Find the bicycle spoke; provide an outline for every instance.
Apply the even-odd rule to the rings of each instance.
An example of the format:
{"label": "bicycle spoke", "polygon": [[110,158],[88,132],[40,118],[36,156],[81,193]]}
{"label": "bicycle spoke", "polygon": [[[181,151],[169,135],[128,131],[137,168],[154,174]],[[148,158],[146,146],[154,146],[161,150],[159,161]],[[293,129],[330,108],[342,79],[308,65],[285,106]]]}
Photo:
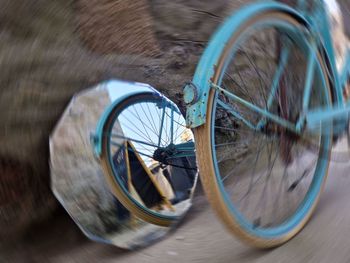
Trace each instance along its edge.
{"label": "bicycle spoke", "polygon": [[[233,18],[227,22],[214,38],[206,52],[207,56],[202,60],[194,78],[196,84],[209,82],[210,90],[208,97],[207,121],[198,133],[202,138],[197,145],[203,154],[200,164],[213,161],[212,165],[204,165],[200,168],[203,172],[203,186],[210,192],[214,208],[233,232],[246,233],[245,237],[250,237],[260,245],[269,246],[273,243],[279,244],[297,232],[297,226],[303,226],[317,201],[326,174],[332,133],[327,134],[327,128],[324,124],[317,126],[318,114],[324,114],[318,109],[326,109],[331,105],[330,88],[322,78],[323,71],[327,66],[319,55],[319,51],[310,39],[305,37],[305,26],[288,14],[273,12],[269,13],[259,12],[241,23]],[[219,42],[225,44],[213,56],[209,56]],[[206,143],[210,143],[211,152],[206,153]],[[301,126],[303,118],[307,118],[305,126]],[[229,36],[224,34],[228,32],[234,32]],[[309,128],[313,119],[315,125]]]}

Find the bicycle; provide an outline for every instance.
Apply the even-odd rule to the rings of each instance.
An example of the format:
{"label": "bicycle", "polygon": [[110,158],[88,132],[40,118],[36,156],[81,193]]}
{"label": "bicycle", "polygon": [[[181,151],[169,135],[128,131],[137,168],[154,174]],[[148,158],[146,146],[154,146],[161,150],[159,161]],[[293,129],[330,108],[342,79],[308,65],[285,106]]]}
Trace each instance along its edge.
{"label": "bicycle", "polygon": [[197,179],[197,169],[195,163],[195,153],[192,133],[186,126],[184,117],[177,106],[163,95],[149,86],[147,92],[144,85],[139,83],[114,82],[110,86],[111,92],[119,93],[117,89],[113,91],[114,86],[123,85],[135,89],[125,95],[117,98],[104,112],[100,119],[92,139],[95,154],[98,158],[104,171],[104,175],[112,193],[123,206],[134,215],[147,222],[161,226],[170,226],[178,222],[190,206],[190,202]]}
{"label": "bicycle", "polygon": [[350,52],[347,48],[345,62],[341,69],[337,64],[335,46],[331,35],[332,23],[327,11],[325,2],[318,0],[309,1],[299,0],[295,8],[272,1],[264,1],[246,6],[227,19],[211,39],[200,60],[192,81],[184,86],[184,100],[187,105],[186,121],[188,126],[194,130],[198,165],[204,190],[213,208],[229,230],[242,240],[253,246],[264,248],[274,247],[282,244],[294,237],[307,223],[315,209],[327,177],[332,145],[335,138],[346,132],[350,107],[346,86],[350,73]]}

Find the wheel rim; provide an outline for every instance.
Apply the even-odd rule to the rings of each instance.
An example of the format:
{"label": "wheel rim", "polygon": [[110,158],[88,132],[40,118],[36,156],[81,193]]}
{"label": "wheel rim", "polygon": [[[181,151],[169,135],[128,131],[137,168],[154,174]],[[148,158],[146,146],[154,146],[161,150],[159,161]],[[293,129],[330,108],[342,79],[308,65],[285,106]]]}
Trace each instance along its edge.
{"label": "wheel rim", "polygon": [[[159,182],[159,173],[163,173],[165,169],[171,166],[171,171],[185,170],[193,176],[192,180],[191,190],[195,183],[196,171],[194,156],[193,141],[192,133],[184,126],[185,121],[179,110],[174,103],[157,94],[151,94],[149,93],[140,97],[139,95],[134,98],[130,98],[119,107],[117,111],[114,111],[114,116],[109,127],[104,135],[107,140],[107,148],[106,146],[108,164],[115,180],[126,197],[132,203],[132,207],[140,210],[152,217],[159,218],[163,220],[174,221],[178,219],[181,215],[185,208],[178,205],[190,198],[190,195],[185,196],[182,188],[180,192],[176,192],[173,183],[168,180],[163,179]],[[127,174],[125,170],[128,164],[125,159],[129,159],[129,166],[133,175],[141,170],[143,175],[147,174],[146,169],[156,178],[156,182],[151,180],[143,181],[141,177],[136,178],[127,178]],[[192,142],[192,149],[191,144],[181,148],[183,154],[179,157],[171,156],[171,145],[179,145],[180,141]],[[159,190],[166,199],[164,203],[160,201]],[[173,130],[173,138],[171,144],[171,136],[168,132],[171,127]],[[163,130],[160,140],[156,130]],[[173,114],[173,122],[170,121],[171,114]],[[166,159],[164,156],[164,151],[168,154]],[[173,200],[169,200],[171,196],[171,191],[173,195]],[[153,193],[153,199],[149,192]],[[163,186],[158,184],[163,182]],[[163,128],[160,127],[163,122]],[[128,151],[128,157],[125,156]],[[157,183],[157,187],[153,186]]]}
{"label": "wheel rim", "polygon": [[[265,238],[274,238],[279,237],[288,233],[300,224],[313,207],[324,182],[325,172],[328,166],[328,162],[331,140],[330,132],[326,135],[321,136],[318,140],[321,146],[319,149],[319,157],[314,168],[314,175],[312,180],[310,180],[308,190],[305,194],[303,199],[299,202],[291,215],[274,225],[264,224],[261,219],[248,216],[237,207],[236,203],[232,199],[232,193],[229,192],[222,179],[226,179],[223,171],[224,167],[217,163],[222,161],[216,149],[218,139],[217,132],[218,126],[217,122],[217,115],[223,115],[222,112],[218,114],[217,102],[221,95],[216,94],[212,96],[214,101],[212,111],[212,116],[216,116],[216,118],[212,118],[211,123],[211,137],[212,145],[215,145],[212,149],[212,154],[216,179],[226,206],[242,228],[253,235]],[[292,26],[286,21],[276,23],[276,20],[267,19],[264,24],[260,21],[259,26],[255,28],[260,30],[264,27],[269,26],[273,24],[278,26],[278,30],[288,35],[300,40],[300,36],[295,35],[296,33],[290,30]],[[223,73],[219,77],[218,72],[213,79],[217,80],[215,84],[219,85],[223,85],[226,79]],[[330,104],[330,96],[326,87],[322,92],[324,97],[322,103],[326,104]],[[299,49],[304,53],[307,43],[299,43]],[[221,57],[221,67],[224,69],[223,72],[229,67],[228,63],[224,63]],[[270,163],[275,163],[278,155],[272,158],[270,154]],[[237,56],[237,50],[230,49],[234,51],[229,60]],[[318,77],[320,77],[321,71],[321,67],[318,63]],[[240,38],[237,42],[246,40],[247,36]],[[282,173],[284,178],[287,170],[286,167]],[[231,132],[236,132],[234,127],[231,126]],[[228,127],[220,127],[220,129],[228,130]],[[237,144],[231,144],[232,148],[237,147]],[[251,189],[242,193],[252,192]],[[230,123],[227,119],[222,122]],[[253,161],[253,167],[257,163]],[[232,156],[232,152],[227,154]],[[222,141],[219,145],[223,146]],[[252,182],[256,181],[253,177]],[[257,169],[257,166],[251,169]],[[274,148],[273,144],[270,149]],[[240,186],[236,182],[236,186]],[[305,181],[304,177],[302,180]],[[233,104],[233,106],[238,106]],[[290,187],[294,184],[292,183]]]}

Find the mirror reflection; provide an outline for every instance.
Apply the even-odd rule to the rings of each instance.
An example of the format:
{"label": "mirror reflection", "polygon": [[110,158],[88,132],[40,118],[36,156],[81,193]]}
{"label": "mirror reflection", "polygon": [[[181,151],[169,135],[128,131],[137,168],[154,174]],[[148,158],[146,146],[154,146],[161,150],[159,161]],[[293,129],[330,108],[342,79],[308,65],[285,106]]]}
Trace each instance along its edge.
{"label": "mirror reflection", "polygon": [[[170,226],[179,221],[191,206],[191,201],[198,175],[196,165],[193,134],[185,125],[185,119],[175,104],[151,87],[144,84],[111,80],[79,94],[73,98],[56,127],[50,139],[51,168],[52,188],[57,198],[84,233],[91,239],[130,249],[147,245],[164,236],[168,231]],[[101,154],[95,157],[90,139],[92,132],[97,133],[96,128],[105,114],[101,132]]]}
{"label": "mirror reflection", "polygon": [[169,225],[175,221],[188,209],[196,180],[197,174],[195,163],[194,140],[192,132],[186,127],[184,118],[175,104],[157,92],[141,92],[122,99],[113,109],[107,118],[103,129],[102,150],[101,159],[105,168],[105,173],[112,177],[108,180],[111,182],[113,191],[122,203],[141,218],[151,223],[162,225]]}

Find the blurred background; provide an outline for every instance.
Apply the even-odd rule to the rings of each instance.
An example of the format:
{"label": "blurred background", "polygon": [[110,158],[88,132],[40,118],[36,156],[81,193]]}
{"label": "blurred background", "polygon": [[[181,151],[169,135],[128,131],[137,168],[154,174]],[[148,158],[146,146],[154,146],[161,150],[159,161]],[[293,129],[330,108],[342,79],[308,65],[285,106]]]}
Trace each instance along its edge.
{"label": "blurred background", "polygon": [[[100,259],[113,261],[123,260],[126,252],[89,243],[78,231],[53,196],[50,189],[49,160],[49,136],[73,94],[108,79],[113,78],[149,83],[170,98],[182,109],[182,85],[192,77],[199,58],[211,34],[224,18],[242,5],[253,1],[243,0],[48,0],[0,0],[0,198],[0,250],[0,262],[95,262]],[[176,260],[182,259],[181,253],[174,250],[178,243],[185,243],[183,234],[174,234],[172,241],[147,252],[135,252],[135,262],[164,262],[161,256]],[[193,251],[197,256],[197,260],[206,261],[200,252],[203,247],[215,247],[215,240],[223,239],[230,248],[231,236],[212,235],[211,243],[202,244],[201,238],[207,237],[205,229],[197,231],[192,242],[198,242]],[[207,208],[205,197],[200,194],[195,201],[195,207],[190,216],[195,220],[202,210]],[[259,253],[240,246],[239,258],[250,262],[252,256],[263,256]],[[197,224],[207,225],[216,220],[211,213],[207,216],[196,220]],[[341,0],[345,9],[350,7],[350,0]],[[220,260],[224,262],[231,257],[222,255]]]}

